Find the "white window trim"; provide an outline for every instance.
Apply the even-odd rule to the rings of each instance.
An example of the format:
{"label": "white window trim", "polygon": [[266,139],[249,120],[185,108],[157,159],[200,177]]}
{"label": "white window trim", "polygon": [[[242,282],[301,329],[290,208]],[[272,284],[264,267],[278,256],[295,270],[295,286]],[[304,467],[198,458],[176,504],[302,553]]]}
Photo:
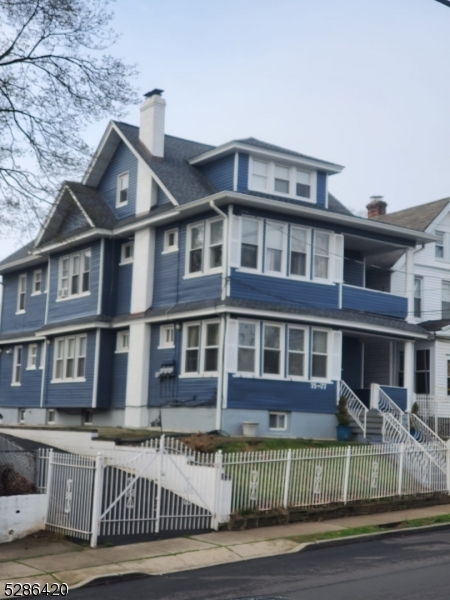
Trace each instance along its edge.
{"label": "white window trim", "polygon": [[25,421],[26,410],[25,408],[21,408],[19,409],[18,418],[18,422],[20,423],[24,423]]}
{"label": "white window trim", "polygon": [[[332,330],[327,329],[313,326],[310,331],[311,338],[310,345],[309,368],[311,375],[309,381],[314,382],[319,382],[323,383],[327,382],[331,382],[330,373],[331,373],[333,356],[332,348],[330,347],[332,343],[332,335],[331,337]],[[326,355],[327,359],[327,370],[326,377],[314,377],[312,374],[312,369],[313,355],[318,353],[313,353],[313,335],[315,331],[319,331],[327,333],[327,351]],[[317,354],[319,355],[324,355],[322,354]]]}
{"label": "white window trim", "polygon": [[[130,242],[125,242],[121,244],[121,257],[120,261],[119,266],[127,264],[133,263],[134,259],[134,242],[132,241],[128,241]],[[130,246],[132,248],[131,255],[131,257],[127,258],[125,256],[125,248]]]}
{"label": "white window trim", "polygon": [[[21,345],[17,345],[19,346],[14,346],[13,355],[13,364],[12,375],[11,386],[21,386],[21,382],[23,369],[23,346]],[[18,366],[17,362],[17,358],[18,350],[21,349],[20,377],[18,382],[15,380],[16,368]]]}
{"label": "white window trim", "polygon": [[[310,364],[309,353],[310,342],[309,335],[310,330],[308,327],[304,327],[291,324],[287,324],[286,336],[286,350],[285,371],[287,380],[296,381],[309,381],[308,377],[309,373],[309,362]],[[300,330],[304,332],[304,376],[292,375],[289,374],[289,356],[290,352],[289,347],[289,332],[291,329],[296,330]],[[294,351],[293,351],[293,353],[299,353]]]}
{"label": "white window trim", "polygon": [[438,246],[437,241],[434,244],[435,248],[434,255],[435,260],[442,263],[443,262],[447,262],[448,260],[448,244],[447,242],[449,234],[445,231],[442,229],[438,229],[435,231],[435,235],[440,234],[442,234],[442,240],[443,256],[439,258],[436,254],[436,250]]}
{"label": "white window trim", "polygon": [[[168,349],[175,348],[175,327],[172,323],[168,325],[161,325],[160,328],[160,337],[158,349]],[[171,344],[167,344],[165,341],[165,334],[170,328],[173,332],[173,340]]]}
{"label": "white window trim", "polygon": [[[286,259],[287,261],[288,239],[288,224],[283,222],[266,219],[265,224],[264,247],[264,272],[265,274],[283,277],[286,277],[287,270],[287,266]],[[271,226],[274,228],[280,229],[282,237],[282,246],[281,250],[282,252],[281,267],[281,271],[272,271],[266,268],[267,257],[266,255],[268,246],[267,245],[267,226]]]}
{"label": "white window trim", "polygon": [[[74,253],[60,257],[58,263],[58,286],[56,302],[60,302],[91,295],[90,289],[92,284],[92,252],[91,248],[87,248]],[[89,283],[89,290],[84,292],[81,291],[76,294],[71,294],[71,287],[73,271],[73,261],[74,257],[79,256],[80,258],[79,287],[82,288],[82,278],[84,271],[82,269],[84,255],[90,253]],[[65,297],[60,297],[62,274],[62,263],[64,259],[69,259],[68,280],[68,295]]]}
{"label": "white window trim", "polygon": [[[311,267],[312,271],[311,276],[311,281],[318,283],[332,283],[333,277],[334,268],[333,253],[333,249],[334,241],[333,232],[314,228],[314,243],[310,246],[312,254]],[[329,240],[328,249],[328,276],[324,278],[316,276],[315,271],[315,237],[317,233],[327,234]]]}
{"label": "white window trim", "polygon": [[[246,319],[238,319],[237,332],[237,340],[236,349],[238,354],[240,346],[239,341],[239,323],[246,323],[255,325],[255,356],[254,371],[239,371],[239,366],[238,355],[237,358],[237,368],[235,376],[242,377],[254,378],[259,377],[260,367],[261,345],[260,334],[261,332],[260,321],[256,320]],[[244,348],[251,348],[246,346],[241,346]]]}
{"label": "white window trim", "polygon": [[[56,422],[56,410],[54,409],[47,409],[46,422],[49,425],[54,425]],[[54,414],[53,415],[53,419],[51,421],[50,418],[50,413]]]}
{"label": "white window trim", "polygon": [[[268,415],[269,419],[269,425],[268,430],[271,431],[287,431],[288,429],[288,415],[286,412],[274,411],[269,411]],[[270,427],[270,415],[284,416],[285,427],[281,428],[279,427],[275,427],[277,428]]]}
{"label": "white window trim", "polygon": [[[221,273],[223,270],[224,254],[224,239],[225,229],[223,226],[222,243],[222,264],[220,267],[210,268],[210,258],[209,254],[210,244],[210,239],[211,223],[225,220],[220,217],[214,218],[209,219],[190,224],[187,227],[186,235],[185,272],[183,279],[187,279],[214,274]],[[199,272],[189,273],[189,268],[191,245],[191,235],[192,229],[203,224],[204,226],[204,235],[202,253],[202,268]]]}
{"label": "white window trim", "polygon": [[[247,185],[249,190],[279,196],[313,204],[317,204],[317,171],[305,166],[284,164],[279,161],[272,161],[262,158],[250,156]],[[288,168],[290,170],[289,174],[290,190],[296,190],[296,171],[299,170],[309,173],[310,177],[310,187],[311,197],[309,198],[298,196],[294,193],[287,194],[282,192],[275,191],[275,165]],[[252,185],[253,165],[254,160],[268,164],[267,188],[257,188]]]}
{"label": "white window trim", "polygon": [[[26,312],[26,308],[27,278],[27,274],[20,274],[18,278],[17,298],[16,309],[16,315],[20,314],[24,314]],[[24,308],[20,310],[20,298],[22,294],[21,291],[21,281],[25,281],[24,288]]]}
{"label": "white window trim", "polygon": [[[27,365],[26,370],[36,370],[37,368],[38,344],[29,344],[28,346],[27,359]],[[34,366],[30,364],[30,360],[32,355],[31,352],[32,347],[33,349],[34,347],[36,351],[35,356],[35,364]]]}
{"label": "white window trim", "polygon": [[[121,173],[117,175],[116,194],[116,208],[122,208],[128,205],[129,199],[129,179],[130,179],[129,175],[129,171],[126,171]],[[128,187],[126,188],[128,193],[127,194],[127,201],[123,203],[120,203],[120,181],[123,176],[128,175]]]}
{"label": "white window trim", "polygon": [[[290,224],[289,229],[289,255],[287,258],[288,267],[287,270],[289,278],[302,281],[311,281],[311,247],[312,229],[300,226],[294,224]],[[302,230],[306,232],[306,267],[304,276],[291,273],[291,262],[292,242],[292,238],[295,237],[295,230],[297,229]]]}
{"label": "white window trim", "polygon": [[[183,327],[182,346],[182,362],[180,378],[200,378],[217,377],[220,366],[218,362],[218,371],[204,372],[205,354],[205,348],[207,325],[215,323],[219,324],[219,343],[218,348],[220,357],[221,329],[220,319],[213,319],[210,320],[190,322],[184,323]],[[185,368],[187,344],[187,328],[191,326],[196,326],[196,325],[200,326],[199,339],[199,371],[195,373],[190,372],[186,373]]]}
{"label": "white window trim", "polygon": [[[178,228],[174,228],[164,232],[164,241],[162,254],[166,254],[174,252],[177,252],[179,249],[179,235]],[[174,246],[170,246],[169,247],[168,242],[169,235],[172,233],[176,234],[175,235],[175,242]]]}
{"label": "white window trim", "polygon": [[[39,295],[43,292],[42,287],[44,282],[43,273],[42,269],[38,269],[33,271],[32,282],[32,289],[31,296],[35,296]],[[36,277],[36,273],[40,273],[41,277],[40,282],[41,289],[39,291],[35,291]]]}
{"label": "white window trim", "polygon": [[[258,256],[257,267],[253,268],[247,267],[240,265],[237,270],[240,272],[249,273],[255,273],[260,274],[262,273],[263,255],[265,251],[263,247],[263,233],[265,225],[265,219],[259,217],[247,216],[241,215],[241,235],[239,251],[239,259],[241,263],[242,257],[242,247],[243,239],[242,241],[243,229],[242,222],[244,219],[256,221],[258,225],[257,236]],[[282,277],[284,274],[278,273],[274,276],[278,277]],[[270,273],[266,273],[266,274],[270,276]]]}
{"label": "white window trim", "polygon": [[[87,358],[87,334],[82,334],[80,335],[73,335],[55,338],[53,342],[54,346],[53,361],[52,379],[50,383],[55,384],[65,383],[84,382],[86,381],[86,377],[77,377],[76,375],[78,368],[78,361],[81,357],[79,353],[80,343],[81,338],[86,338],[86,353],[84,357],[85,361],[85,372],[86,374]],[[75,346],[73,359],[74,361],[74,377],[70,378],[66,377],[67,353],[68,341],[71,339],[75,339]],[[62,373],[64,377],[57,379],[56,376],[56,354],[57,344],[59,340],[64,340],[64,348]]]}
{"label": "white window trim", "polygon": [[[115,352],[116,354],[121,353],[127,353],[129,352],[129,330],[127,329],[128,330],[123,330],[117,331],[116,340],[116,347]],[[124,347],[122,341],[125,336],[127,336],[128,338],[128,344],[125,348],[125,345]]]}
{"label": "white window trim", "polygon": [[[261,346],[261,378],[266,379],[272,379],[281,380],[286,379],[285,374],[285,355],[286,327],[284,323],[280,323],[269,321],[262,321]],[[264,353],[265,349],[264,340],[265,327],[268,326],[274,326],[280,328],[280,374],[264,373]],[[268,350],[272,350],[269,347]]]}

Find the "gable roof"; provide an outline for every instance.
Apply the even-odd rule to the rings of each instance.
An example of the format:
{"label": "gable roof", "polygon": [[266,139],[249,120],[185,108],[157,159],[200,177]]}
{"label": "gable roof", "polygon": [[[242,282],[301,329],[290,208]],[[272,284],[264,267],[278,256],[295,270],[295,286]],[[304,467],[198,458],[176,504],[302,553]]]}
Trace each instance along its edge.
{"label": "gable roof", "polygon": [[425,231],[428,227],[449,204],[450,198],[443,199],[427,203],[399,211],[376,217],[376,220],[387,223],[420,231]]}
{"label": "gable roof", "polygon": [[322,160],[311,156],[307,155],[276,145],[265,142],[253,137],[246,138],[235,140],[235,142],[243,144],[249,145],[266,150],[277,152],[311,160],[316,161],[322,162]]}

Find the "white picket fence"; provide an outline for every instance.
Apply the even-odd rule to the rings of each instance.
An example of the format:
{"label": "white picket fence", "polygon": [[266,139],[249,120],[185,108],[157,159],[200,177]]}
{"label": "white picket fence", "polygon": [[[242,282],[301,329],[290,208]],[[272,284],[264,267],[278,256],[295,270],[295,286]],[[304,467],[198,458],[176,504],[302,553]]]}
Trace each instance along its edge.
{"label": "white picket fence", "polygon": [[[95,546],[99,537],[207,529],[217,529],[234,514],[244,511],[267,511],[278,508],[311,507],[333,504],[344,504],[364,500],[450,491],[450,444],[438,447],[425,444],[390,444],[273,451],[229,453],[199,453],[191,451],[179,441],[163,437],[139,447],[124,447],[95,456],[85,457],[40,450],[39,455],[40,490],[45,491],[45,475],[51,483],[48,487],[49,499],[48,528],[87,539]],[[436,454],[444,468],[436,464]]]}

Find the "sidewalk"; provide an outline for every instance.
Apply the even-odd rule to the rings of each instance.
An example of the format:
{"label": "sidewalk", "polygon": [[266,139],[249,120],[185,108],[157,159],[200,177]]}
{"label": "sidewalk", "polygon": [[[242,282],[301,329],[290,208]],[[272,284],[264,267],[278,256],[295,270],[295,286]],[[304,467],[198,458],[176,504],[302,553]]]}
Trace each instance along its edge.
{"label": "sidewalk", "polygon": [[209,533],[193,536],[119,546],[92,549],[75,544],[49,532],[5,544],[0,545],[0,598],[4,598],[5,583],[44,583],[62,582],[67,583],[70,589],[84,585],[100,577],[127,576],[137,573],[151,575],[156,575],[299,551],[310,544],[295,542],[295,537],[377,525],[381,526],[411,520],[450,515],[450,504],[432,507],[337,519],[321,522],[301,523],[233,532],[226,531]]}

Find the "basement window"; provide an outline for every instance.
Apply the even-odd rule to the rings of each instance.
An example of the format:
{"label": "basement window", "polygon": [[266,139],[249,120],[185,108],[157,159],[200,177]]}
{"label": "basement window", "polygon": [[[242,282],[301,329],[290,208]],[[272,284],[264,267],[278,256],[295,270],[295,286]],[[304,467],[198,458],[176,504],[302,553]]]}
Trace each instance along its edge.
{"label": "basement window", "polygon": [[274,431],[287,431],[287,414],[278,412],[269,412],[269,430]]}

